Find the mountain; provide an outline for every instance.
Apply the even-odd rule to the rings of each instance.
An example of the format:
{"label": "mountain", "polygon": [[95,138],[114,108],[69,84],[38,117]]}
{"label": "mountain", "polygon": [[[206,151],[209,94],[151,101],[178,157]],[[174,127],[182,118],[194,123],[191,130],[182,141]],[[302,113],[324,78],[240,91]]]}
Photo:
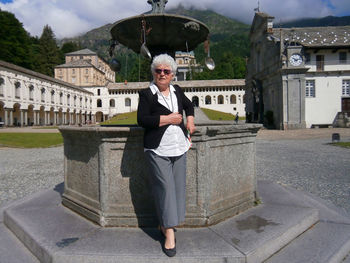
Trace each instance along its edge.
{"label": "mountain", "polygon": [[[211,33],[211,41],[214,42],[221,41],[228,38],[233,35],[240,34],[246,34],[250,31],[250,26],[242,23],[235,20],[218,14],[213,11],[208,10],[202,11],[197,10],[193,9],[186,9],[180,4],[177,8],[168,10],[167,9],[166,13],[179,15],[191,17],[196,19],[202,22],[207,25]],[[111,39],[110,30],[114,24],[107,24],[103,26],[92,30],[78,37],[68,38],[63,39],[59,41],[60,46],[63,43],[71,41],[79,43],[81,47],[88,48],[96,52],[107,59],[108,55],[109,40]],[[123,49],[120,50],[123,53],[127,52]]]}
{"label": "mountain", "polygon": [[[290,21],[288,22],[282,23],[281,27],[285,28],[298,27],[315,27],[336,26],[346,26],[350,25],[350,16],[337,17],[333,16],[326,16],[328,17],[318,18],[306,18],[295,20]],[[275,27],[279,27],[281,26],[277,23],[276,22]]]}
{"label": "mountain", "polygon": [[[244,57],[248,56],[249,52],[248,34],[250,29],[250,26],[233,19],[221,15],[209,10],[204,11],[192,9],[185,9],[181,4],[177,8],[166,10],[166,13],[191,17],[200,21],[207,25],[210,31],[211,49],[211,55],[215,61],[219,61],[229,50],[233,50],[234,55]],[[109,40],[111,39],[110,30],[114,24],[108,24],[92,30],[78,37],[59,40],[60,45],[70,41],[78,43],[81,48],[88,48],[96,52],[102,57],[107,60],[111,59],[108,54]],[[138,64],[138,56],[132,51],[121,45],[118,45],[115,50],[116,57],[122,64],[122,70],[120,74],[126,77],[127,73],[124,65],[127,63],[128,72],[129,71]],[[204,52],[203,43],[194,51],[198,62],[203,62],[206,55]]]}

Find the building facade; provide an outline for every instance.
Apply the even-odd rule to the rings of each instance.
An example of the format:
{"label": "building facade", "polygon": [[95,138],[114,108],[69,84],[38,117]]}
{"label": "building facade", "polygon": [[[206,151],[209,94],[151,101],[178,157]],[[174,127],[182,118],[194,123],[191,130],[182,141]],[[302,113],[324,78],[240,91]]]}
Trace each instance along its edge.
{"label": "building facade", "polygon": [[111,82],[115,82],[115,72],[111,70],[108,63],[102,59],[94,52],[88,49],[85,49],[74,52],[68,53],[65,56],[65,64],[60,65],[55,67],[55,78],[56,78],[80,87],[104,86]]}
{"label": "building facade", "polygon": [[93,108],[92,93],[86,90],[70,84],[24,68],[2,61],[0,61],[0,121],[1,125],[10,126],[52,125],[71,124],[83,124],[93,122],[95,118]]}
{"label": "building facade", "polygon": [[191,80],[191,75],[192,71],[201,72],[203,71],[200,64],[197,63],[194,55],[193,52],[176,52],[175,56],[175,60],[178,66],[177,73],[175,79],[177,81],[182,81]]}
{"label": "building facade", "polygon": [[350,26],[338,27],[282,28],[273,28],[273,17],[263,13],[256,13],[253,22],[250,34],[250,57],[248,61],[246,79],[247,91],[246,112],[249,120],[280,129],[307,128],[324,125],[329,126],[334,124],[340,114],[350,111],[349,91],[350,79],[350,62],[349,58],[350,38]]}

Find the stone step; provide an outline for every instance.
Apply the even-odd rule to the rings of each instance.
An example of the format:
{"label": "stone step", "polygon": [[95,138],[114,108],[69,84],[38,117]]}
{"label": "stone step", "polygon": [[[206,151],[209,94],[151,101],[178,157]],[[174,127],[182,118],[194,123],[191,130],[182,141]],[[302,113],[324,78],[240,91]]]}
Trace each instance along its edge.
{"label": "stone step", "polygon": [[[350,250],[350,225],[320,222],[294,240],[284,248],[265,262],[266,263],[279,263],[283,262],[294,263],[302,263],[306,262],[311,263],[341,263]],[[349,262],[350,258],[346,260]]]}
{"label": "stone step", "polygon": [[[123,262],[147,262],[151,263],[163,262],[167,258],[161,250],[161,237],[157,229],[121,228],[103,228],[90,222],[62,206],[60,193],[53,190],[47,190],[6,209],[4,213],[4,223],[29,249],[41,262],[69,263],[88,262],[102,262],[106,263]],[[188,263],[197,262],[233,262],[248,263],[261,262],[274,254],[318,221],[318,210],[312,208],[271,204],[267,203],[251,209],[239,215],[213,226],[203,228],[185,229],[179,228],[177,234],[177,253],[175,261]]]}
{"label": "stone step", "polygon": [[39,262],[35,256],[11,233],[3,224],[0,224],[0,262],[3,263],[39,263]]}

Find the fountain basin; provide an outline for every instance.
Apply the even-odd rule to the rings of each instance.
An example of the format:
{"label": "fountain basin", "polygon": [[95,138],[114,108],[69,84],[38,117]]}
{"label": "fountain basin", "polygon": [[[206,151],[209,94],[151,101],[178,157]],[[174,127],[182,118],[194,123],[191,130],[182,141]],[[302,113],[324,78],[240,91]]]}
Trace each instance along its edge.
{"label": "fountain basin", "polygon": [[[137,127],[69,127],[63,126],[59,128],[64,138],[64,167],[65,185],[62,201],[63,205],[102,226],[154,226],[158,224],[148,181],[148,175],[143,150],[143,128]],[[257,132],[262,126],[258,124],[248,124],[240,125],[212,123],[197,125],[197,131],[192,137],[193,145],[187,155],[187,173],[186,218],[183,226],[194,227],[199,227],[211,225],[233,216],[253,206],[256,199],[255,141]]]}
{"label": "fountain basin", "polygon": [[152,57],[159,54],[164,53],[174,56],[175,51],[182,51],[187,52],[195,49],[199,43],[203,42],[208,39],[209,30],[205,24],[195,19],[183,16],[170,14],[143,14],[118,21],[114,24],[111,30],[111,34],[113,39],[133,50],[135,52],[139,54],[142,43],[143,45],[142,32],[142,21],[145,21],[146,31],[146,44],[151,53]]}

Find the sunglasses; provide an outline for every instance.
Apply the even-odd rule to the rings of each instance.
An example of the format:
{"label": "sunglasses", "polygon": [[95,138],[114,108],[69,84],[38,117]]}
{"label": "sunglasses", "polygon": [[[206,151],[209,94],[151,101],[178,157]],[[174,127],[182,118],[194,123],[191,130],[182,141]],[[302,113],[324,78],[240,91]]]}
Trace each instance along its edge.
{"label": "sunglasses", "polygon": [[155,69],[154,71],[156,72],[154,73],[161,74],[163,71],[165,75],[167,75],[171,74],[172,71],[168,69]]}

